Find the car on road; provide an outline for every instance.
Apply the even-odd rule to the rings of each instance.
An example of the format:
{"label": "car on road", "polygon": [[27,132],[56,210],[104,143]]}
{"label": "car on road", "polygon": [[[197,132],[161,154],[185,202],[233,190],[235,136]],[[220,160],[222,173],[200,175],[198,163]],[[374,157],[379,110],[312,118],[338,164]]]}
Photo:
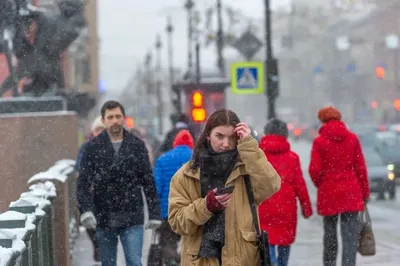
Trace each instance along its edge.
{"label": "car on road", "polygon": [[395,170],[395,166],[392,164],[386,164],[381,156],[374,148],[368,147],[363,149],[363,151],[366,163],[370,188],[370,192],[378,194],[378,200],[384,200],[386,191],[389,195],[389,198],[392,200],[396,198]]}

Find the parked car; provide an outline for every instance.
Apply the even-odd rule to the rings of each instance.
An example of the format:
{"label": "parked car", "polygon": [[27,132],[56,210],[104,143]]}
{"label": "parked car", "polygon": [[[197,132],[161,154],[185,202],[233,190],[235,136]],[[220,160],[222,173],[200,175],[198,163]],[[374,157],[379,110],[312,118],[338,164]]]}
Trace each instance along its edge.
{"label": "parked car", "polygon": [[386,191],[389,195],[389,198],[392,200],[396,198],[395,170],[395,166],[392,164],[386,164],[381,156],[375,149],[370,147],[365,147],[367,148],[363,148],[363,151],[367,167],[370,190],[371,193],[378,193],[378,199],[382,200],[385,199],[385,195]]}

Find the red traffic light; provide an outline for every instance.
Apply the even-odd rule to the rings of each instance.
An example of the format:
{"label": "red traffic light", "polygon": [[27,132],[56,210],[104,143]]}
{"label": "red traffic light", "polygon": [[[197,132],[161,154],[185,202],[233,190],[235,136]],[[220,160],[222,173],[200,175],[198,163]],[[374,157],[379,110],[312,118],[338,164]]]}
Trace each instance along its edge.
{"label": "red traffic light", "polygon": [[126,116],[125,119],[125,124],[128,129],[132,129],[134,126],[134,119],[132,117]]}
{"label": "red traffic light", "polygon": [[196,108],[196,107],[192,109],[192,117],[193,121],[198,122],[202,122],[206,120],[206,110],[203,108]]}
{"label": "red traffic light", "polygon": [[380,66],[379,66],[377,67],[376,68],[376,74],[377,78],[382,79],[385,77],[385,71],[384,67]]}
{"label": "red traffic light", "polygon": [[400,99],[396,99],[394,102],[394,106],[397,111],[400,111]]}
{"label": "red traffic light", "polygon": [[194,108],[195,107],[202,107],[203,105],[203,96],[201,92],[197,91],[192,95],[192,100]]}

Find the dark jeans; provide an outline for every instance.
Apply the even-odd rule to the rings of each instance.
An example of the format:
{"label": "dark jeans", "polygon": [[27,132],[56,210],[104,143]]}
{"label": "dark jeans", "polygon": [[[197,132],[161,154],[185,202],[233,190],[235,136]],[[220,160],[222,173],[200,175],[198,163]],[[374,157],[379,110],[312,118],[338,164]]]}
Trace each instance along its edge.
{"label": "dark jeans", "polygon": [[342,266],[356,266],[356,261],[357,247],[360,225],[358,214],[358,212],[353,212],[349,213],[344,213],[339,215],[329,216],[325,216],[323,221],[324,225],[324,253],[323,258],[324,266],[336,266],[337,254],[338,250],[337,227],[339,217],[340,215],[340,222],[343,251],[342,258]]}
{"label": "dark jeans", "polygon": [[289,257],[290,253],[290,246],[279,246],[271,245],[269,246],[271,261],[271,263],[275,264],[278,266],[288,266]]}
{"label": "dark jeans", "polygon": [[172,229],[167,221],[163,221],[162,225],[158,228],[158,231],[160,235],[160,244],[162,248],[162,260],[166,265],[170,265],[168,263],[176,262],[176,265],[179,265],[180,261],[180,256],[177,251],[178,242],[180,241],[181,236],[175,233]]}
{"label": "dark jeans", "polygon": [[143,234],[144,234],[143,225],[136,225],[126,228],[98,228],[96,233],[98,241],[99,241],[102,266],[116,266],[117,254],[118,237],[119,235],[123,248],[126,262],[125,266],[142,266],[141,260],[142,258]]}

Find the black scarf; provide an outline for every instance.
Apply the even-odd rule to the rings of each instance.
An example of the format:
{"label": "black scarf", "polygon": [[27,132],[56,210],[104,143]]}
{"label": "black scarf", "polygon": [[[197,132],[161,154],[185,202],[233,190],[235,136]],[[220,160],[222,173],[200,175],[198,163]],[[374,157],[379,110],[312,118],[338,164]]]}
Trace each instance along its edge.
{"label": "black scarf", "polygon": [[[210,146],[206,145],[207,146],[200,150],[200,175],[201,193],[202,197],[205,197],[209,191],[215,188],[223,188],[235,165],[238,153],[236,149],[230,151],[218,153],[214,152]],[[225,233],[225,215],[223,211],[212,214],[214,215],[204,224],[202,240],[198,256],[205,258],[216,257],[221,261],[221,252],[224,245]]]}

